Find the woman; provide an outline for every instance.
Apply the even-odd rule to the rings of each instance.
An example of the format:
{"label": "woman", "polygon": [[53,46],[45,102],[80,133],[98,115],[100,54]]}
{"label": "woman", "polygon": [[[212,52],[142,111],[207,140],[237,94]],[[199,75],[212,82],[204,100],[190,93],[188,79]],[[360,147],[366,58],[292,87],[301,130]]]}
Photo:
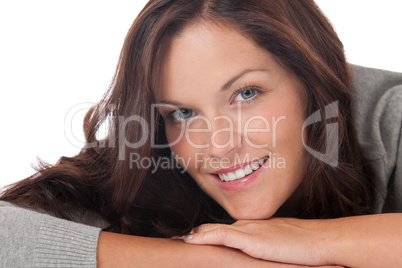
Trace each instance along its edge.
{"label": "woman", "polygon": [[[88,113],[85,123],[87,146],[74,158],[62,157],[56,166],[43,166],[37,174],[7,189],[1,199],[17,205],[45,211],[69,222],[1,203],[7,216],[2,226],[16,219],[5,264],[12,264],[20,253],[25,255],[25,265],[36,264],[42,266],[60,264],[75,265],[107,265],[166,265],[207,266],[223,264],[239,266],[334,265],[350,266],[399,265],[398,245],[400,214],[367,215],[384,211],[401,212],[401,204],[396,188],[387,193],[384,188],[400,178],[400,168],[397,163],[401,116],[400,94],[396,86],[402,79],[396,74],[385,75],[370,89],[360,85],[351,92],[350,73],[344,57],[342,45],[328,22],[312,1],[256,1],[150,1],[140,14],[127,35],[112,88],[101,102]],[[96,140],[97,129],[106,122],[109,132],[105,140]],[[377,129],[382,132],[362,131],[359,135],[362,149],[358,146],[355,128],[359,130],[366,128]],[[18,243],[32,237],[23,249],[16,250]],[[365,77],[365,69],[354,68],[353,72]],[[21,217],[30,220],[30,228],[20,221]],[[15,232],[22,229],[24,233],[20,239]],[[173,159],[164,166],[160,165],[165,159]],[[374,111],[370,107],[373,101],[378,103]],[[214,245],[205,247],[189,244]],[[377,98],[381,89],[386,92]],[[71,222],[84,222],[85,226]]]}

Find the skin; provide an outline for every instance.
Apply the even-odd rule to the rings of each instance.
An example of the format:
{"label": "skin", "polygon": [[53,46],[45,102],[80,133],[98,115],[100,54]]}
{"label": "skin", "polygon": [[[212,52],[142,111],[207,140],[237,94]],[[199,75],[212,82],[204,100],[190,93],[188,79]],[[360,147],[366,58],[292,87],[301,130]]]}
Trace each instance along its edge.
{"label": "skin", "polygon": [[196,244],[223,245],[230,248],[236,248],[255,258],[286,263],[293,263],[317,266],[324,265],[339,265],[345,267],[401,267],[402,261],[400,254],[402,247],[400,241],[402,234],[402,215],[398,214],[382,214],[350,217],[327,220],[303,220],[292,218],[274,218],[269,220],[239,221],[232,225],[212,224],[203,225],[193,230],[192,234],[183,238],[186,243]]}
{"label": "skin", "polygon": [[[160,107],[161,114],[171,114],[174,109],[183,109],[172,113],[174,118],[165,118],[166,134],[174,155],[179,156],[179,162],[195,180],[201,188],[222,206],[234,219],[266,219],[271,217],[291,196],[301,183],[305,173],[305,152],[302,142],[302,126],[305,116],[303,89],[295,75],[281,66],[272,55],[234,29],[208,22],[191,24],[178,36],[174,38],[168,47],[162,67],[162,90],[157,92],[157,103],[173,104],[177,107]],[[235,191],[223,189],[216,181],[218,170],[259,159],[269,155],[271,162],[267,161],[256,179],[250,184]],[[224,89],[229,80],[233,82]]]}

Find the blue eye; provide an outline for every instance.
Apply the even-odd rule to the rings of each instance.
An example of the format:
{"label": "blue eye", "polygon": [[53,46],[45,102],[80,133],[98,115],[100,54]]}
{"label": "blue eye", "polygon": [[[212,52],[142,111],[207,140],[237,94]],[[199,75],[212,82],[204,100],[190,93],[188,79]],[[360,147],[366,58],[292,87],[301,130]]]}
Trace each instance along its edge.
{"label": "blue eye", "polygon": [[234,100],[237,101],[247,100],[253,98],[256,94],[257,93],[256,89],[250,88],[246,89],[245,89],[238,93]]}
{"label": "blue eye", "polygon": [[254,97],[256,93],[254,89],[247,89],[243,91],[239,94],[245,99],[248,99]]}
{"label": "blue eye", "polygon": [[173,114],[174,119],[180,121],[180,120],[184,120],[189,118],[193,115],[193,111],[189,109],[185,109],[181,108],[174,111]]}

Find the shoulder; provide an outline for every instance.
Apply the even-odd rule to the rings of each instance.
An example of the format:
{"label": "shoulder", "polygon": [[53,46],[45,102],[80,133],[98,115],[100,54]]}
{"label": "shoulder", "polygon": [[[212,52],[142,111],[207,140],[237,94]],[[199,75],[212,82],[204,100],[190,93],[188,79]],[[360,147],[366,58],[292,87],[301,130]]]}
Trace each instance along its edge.
{"label": "shoulder", "polygon": [[349,64],[351,70],[353,81],[353,85],[356,89],[360,89],[364,88],[369,91],[372,92],[377,90],[382,91],[386,91],[387,88],[391,88],[398,85],[402,85],[402,73],[372,68]]}
{"label": "shoulder", "polygon": [[371,159],[381,158],[393,149],[398,142],[401,130],[402,112],[402,73],[398,73],[352,65],[352,76],[353,80],[352,93],[356,130],[358,135],[359,143],[366,148],[375,150],[375,152],[368,152],[368,157]]}
{"label": "shoulder", "polygon": [[390,115],[395,116],[400,116],[402,109],[400,105],[402,100],[402,73],[388,71],[364,67],[355,65],[351,65],[351,71],[353,84],[352,85],[352,97],[354,104],[356,115],[362,118],[384,116]]}
{"label": "shoulder", "polygon": [[365,155],[372,164],[384,187],[388,189],[388,193],[393,192],[398,193],[399,210],[402,210],[402,190],[402,137],[401,127],[402,125],[402,73],[388,71],[351,65],[351,71],[353,80],[352,91],[352,96],[356,131],[359,143]]}

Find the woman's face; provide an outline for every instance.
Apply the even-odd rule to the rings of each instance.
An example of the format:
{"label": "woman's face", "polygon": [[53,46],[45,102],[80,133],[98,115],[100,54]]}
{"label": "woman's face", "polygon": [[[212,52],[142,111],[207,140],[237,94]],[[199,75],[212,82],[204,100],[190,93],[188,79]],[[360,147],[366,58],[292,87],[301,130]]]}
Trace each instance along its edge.
{"label": "woman's face", "polygon": [[159,110],[165,118],[166,132],[171,150],[180,165],[184,167],[202,189],[222,206],[234,219],[265,219],[271,217],[292,194],[300,184],[305,174],[306,154],[302,144],[302,125],[305,117],[304,112],[303,90],[301,84],[293,73],[281,66],[271,55],[234,29],[207,22],[190,25],[183,32],[172,40],[167,48],[162,68],[161,89],[157,94]]}

